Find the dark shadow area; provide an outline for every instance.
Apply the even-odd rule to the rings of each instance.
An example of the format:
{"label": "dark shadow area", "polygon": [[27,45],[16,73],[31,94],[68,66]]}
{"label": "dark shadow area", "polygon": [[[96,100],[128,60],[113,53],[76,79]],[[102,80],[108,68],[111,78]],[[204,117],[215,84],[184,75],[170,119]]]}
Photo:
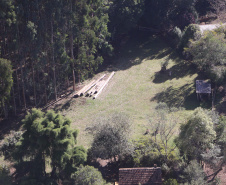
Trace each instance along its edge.
{"label": "dark shadow area", "polygon": [[137,31],[132,34],[126,41],[121,43],[120,48],[116,54],[116,56],[112,63],[114,69],[110,68],[108,69],[111,70],[125,70],[135,65],[137,65],[141,63],[143,59],[159,59],[164,57],[168,55],[172,52],[172,50],[163,39],[159,36],[144,32],[139,32]]}
{"label": "dark shadow area", "polygon": [[11,132],[9,131],[19,131],[22,125],[21,121],[24,117],[24,114],[19,116],[13,116],[15,117],[11,116],[10,118],[2,120],[1,122],[0,120],[1,125],[0,123],[0,140],[5,139],[3,138]]}
{"label": "dark shadow area", "polygon": [[[202,94],[202,101],[197,99],[197,96],[195,86],[196,80],[203,80],[207,78],[202,74],[200,73],[194,80],[192,83],[184,85],[180,87],[175,87],[171,86],[161,92],[156,94],[150,101],[164,102],[170,107],[183,107],[187,110],[193,110],[198,107],[206,108],[208,109],[212,107],[211,96],[209,99],[208,95]],[[166,74],[164,74],[162,78],[163,80],[167,78],[168,79],[170,79],[166,77]],[[161,78],[160,77],[158,82],[160,83]],[[192,72],[187,72],[192,74],[194,72],[190,71]],[[182,70],[184,70],[183,67]],[[153,79],[156,80],[158,79]]]}
{"label": "dark shadow area", "polygon": [[193,83],[189,83],[191,84],[187,84],[178,88],[175,88],[171,86],[166,89],[166,90],[156,94],[150,101],[164,102],[170,107],[183,107],[188,110],[192,110],[199,106],[200,105],[199,102],[196,97],[195,91],[195,87]]}
{"label": "dark shadow area", "polygon": [[214,102],[215,107],[218,113],[219,112],[221,114],[225,115],[226,113],[226,92],[225,87],[221,86],[217,89]]}
{"label": "dark shadow area", "polygon": [[61,112],[65,110],[68,110],[72,105],[73,107],[80,106],[86,104],[86,98],[82,97],[78,98],[72,98],[74,97],[70,98],[68,101],[67,99],[63,101],[58,104],[55,105],[54,108],[55,111],[61,111]]}
{"label": "dark shadow area", "polygon": [[[186,76],[190,75],[190,76],[196,73],[197,73],[197,71],[196,67],[192,64],[188,62],[180,61],[182,62],[178,63],[170,68],[165,72],[164,73],[160,72],[157,72],[154,77],[153,82],[154,83],[162,83],[168,80],[170,80],[174,78],[178,79]],[[171,75],[168,74],[171,72]]]}

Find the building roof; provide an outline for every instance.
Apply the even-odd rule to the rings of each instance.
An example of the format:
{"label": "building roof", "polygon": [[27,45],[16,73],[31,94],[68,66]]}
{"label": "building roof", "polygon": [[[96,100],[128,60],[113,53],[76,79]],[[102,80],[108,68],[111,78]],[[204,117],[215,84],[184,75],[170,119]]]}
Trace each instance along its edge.
{"label": "building roof", "polygon": [[211,84],[209,80],[196,80],[196,93],[211,93]]}
{"label": "building roof", "polygon": [[161,185],[162,183],[162,177],[161,168],[157,167],[153,168],[146,167],[148,168],[120,168],[119,171],[119,185],[140,185],[138,184],[145,185]]}

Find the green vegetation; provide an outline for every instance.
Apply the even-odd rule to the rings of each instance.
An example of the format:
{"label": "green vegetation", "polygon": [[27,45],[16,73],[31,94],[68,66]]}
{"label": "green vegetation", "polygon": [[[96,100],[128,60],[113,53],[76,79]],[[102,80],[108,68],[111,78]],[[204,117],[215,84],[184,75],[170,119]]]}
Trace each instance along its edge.
{"label": "green vegetation", "polygon": [[[155,108],[158,102],[164,102],[171,107],[185,107],[185,110],[178,111],[177,114],[186,117],[187,113],[189,114],[191,110],[199,106],[199,103],[196,99],[194,79],[198,76],[192,68],[179,58],[177,54],[173,54],[171,48],[161,39],[154,36],[145,37],[137,35],[135,39],[132,37],[122,49],[119,57],[113,70],[116,70],[116,74],[110,82],[108,86],[104,91],[99,98],[94,101],[89,99],[73,99],[70,103],[70,107],[64,109],[63,105],[58,107],[57,110],[62,110],[62,114],[66,115],[72,119],[72,125],[80,129],[80,134],[78,137],[78,141],[85,146],[89,147],[91,143],[90,135],[86,133],[86,128],[92,126],[95,119],[102,116],[103,117],[115,112],[121,112],[126,114],[133,120],[132,131],[133,138],[136,138],[144,133],[150,127],[149,122],[149,117],[155,116]],[[160,73],[161,67],[161,63],[169,59],[170,53],[173,57],[169,60],[169,64],[167,70],[172,70],[172,76],[168,76],[168,72],[164,73]]]}
{"label": "green vegetation", "polygon": [[81,166],[77,169],[79,170],[73,175],[74,183],[74,185],[106,185],[106,183],[102,176],[102,174],[95,168],[91,166]]}
{"label": "green vegetation", "polygon": [[211,79],[215,82],[219,84],[221,84],[225,78],[225,69],[224,64],[225,66],[226,46],[226,41],[224,31],[225,33],[225,28],[221,27],[223,28],[219,28],[215,31],[204,33],[204,36],[198,40],[197,39],[192,41],[190,45],[186,50],[186,52],[188,52],[192,55],[193,61],[197,66],[199,70],[204,71],[208,76]]}
{"label": "green vegetation", "polygon": [[117,157],[119,158],[124,155],[133,153],[133,147],[129,140],[130,140],[130,136],[131,124],[129,118],[125,115],[119,113],[115,113],[109,117],[99,118],[98,122],[96,124],[94,123],[93,127],[89,129],[94,137],[90,151],[89,151],[91,159],[99,158],[104,159],[110,159],[114,158],[115,162]]}
{"label": "green vegetation", "polygon": [[[225,30],[224,26],[202,35],[197,25],[199,16],[211,10],[219,17],[223,14],[219,8],[225,1],[219,0],[214,5],[213,1],[193,0],[92,0],[60,0],[32,1],[0,0],[0,108],[2,139],[0,143],[1,160],[6,166],[0,166],[0,184],[43,185],[106,184],[106,180],[111,182],[118,181],[118,168],[133,167],[160,166],[163,174],[164,184],[205,184],[209,182],[217,183],[215,178],[225,164],[225,141],[226,119],[224,115],[219,116],[218,110],[220,100],[223,95],[225,72]],[[89,81],[111,71],[117,72],[98,98],[94,100],[83,97],[73,98],[74,92]],[[214,89],[212,104],[205,96],[201,102],[196,101],[195,80],[210,78]],[[200,165],[204,163],[213,166],[215,171],[211,178],[206,177]],[[21,123],[11,124],[14,120],[13,114]],[[98,166],[100,171],[92,166]],[[10,119],[6,120],[8,113]]]}
{"label": "green vegetation", "polygon": [[205,175],[205,173],[204,173],[202,168],[201,167],[197,162],[198,161],[191,161],[189,165],[184,169],[184,173],[182,178],[186,181],[185,182],[184,184],[190,185],[188,184],[197,185],[205,185],[206,183],[205,179],[204,181]]}
{"label": "green vegetation", "polygon": [[201,154],[207,150],[207,149],[213,147],[210,145],[212,145],[216,137],[216,133],[214,129],[214,125],[213,121],[209,115],[202,109],[200,108],[196,108],[193,114],[188,120],[186,124],[181,125],[179,137],[176,140],[176,142],[178,147],[185,156],[186,154],[189,159],[199,159]]}
{"label": "green vegetation", "polygon": [[8,117],[7,104],[5,103],[8,98],[9,98],[11,89],[13,84],[12,73],[13,73],[12,70],[11,62],[5,59],[0,58],[0,97],[1,107],[3,107],[5,117],[7,118]]}
{"label": "green vegetation", "polygon": [[[50,172],[52,180],[64,179],[66,177],[70,177],[71,173],[75,172],[77,166],[81,164],[86,161],[86,152],[83,147],[75,146],[78,133],[78,130],[72,130],[70,127],[70,120],[66,119],[59,114],[54,113],[53,111],[49,111],[45,114],[39,110],[33,109],[27,115],[23,121],[25,131],[23,134],[21,140],[17,144],[13,153],[14,158],[16,162],[16,171],[18,175],[24,172],[28,173],[30,175],[23,177],[23,182],[29,184],[29,182],[33,181],[37,183],[45,183],[49,176],[46,170],[47,166],[47,160],[50,164],[51,168],[51,172]],[[32,168],[32,170],[28,169]]]}

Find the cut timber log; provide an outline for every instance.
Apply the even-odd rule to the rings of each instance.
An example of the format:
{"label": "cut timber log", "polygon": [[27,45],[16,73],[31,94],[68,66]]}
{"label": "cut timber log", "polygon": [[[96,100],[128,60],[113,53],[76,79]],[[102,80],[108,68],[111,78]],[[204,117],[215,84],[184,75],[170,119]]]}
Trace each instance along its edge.
{"label": "cut timber log", "polygon": [[113,76],[115,74],[114,70],[108,78],[103,85],[99,90],[97,93],[93,98],[94,99],[96,99],[102,91],[107,84]]}
{"label": "cut timber log", "polygon": [[83,95],[84,91],[89,87],[92,86],[95,81],[94,79],[93,81],[92,81],[87,85],[85,86],[74,95],[74,97],[78,97]]}
{"label": "cut timber log", "polygon": [[105,83],[107,81],[103,80],[95,87],[95,91],[94,94],[98,93],[99,91]]}
{"label": "cut timber log", "polygon": [[88,91],[86,95],[88,97],[92,96],[93,92],[94,93],[96,85]]}
{"label": "cut timber log", "polygon": [[104,75],[103,75],[98,79],[96,80],[93,86],[88,89],[83,93],[86,93],[87,92],[86,96],[89,97],[87,96],[92,96],[92,94],[93,94],[95,90],[94,90],[97,85],[106,75],[105,73]]}
{"label": "cut timber log", "polygon": [[79,91],[78,90],[78,94],[77,92],[74,97],[82,96],[94,86],[95,86],[97,82],[101,80],[101,79],[105,77],[106,74],[105,74],[103,75],[99,78],[99,79],[95,81],[96,80],[91,81],[89,84],[84,87]]}
{"label": "cut timber log", "polygon": [[87,88],[82,92],[81,92],[80,96],[82,96],[90,89],[97,84],[96,83],[94,80],[93,85],[92,83],[89,87],[88,85]]}
{"label": "cut timber log", "polygon": [[101,88],[105,81],[103,79],[101,80],[91,89],[90,90],[87,94],[87,96],[91,97],[92,95],[97,93],[97,91]]}

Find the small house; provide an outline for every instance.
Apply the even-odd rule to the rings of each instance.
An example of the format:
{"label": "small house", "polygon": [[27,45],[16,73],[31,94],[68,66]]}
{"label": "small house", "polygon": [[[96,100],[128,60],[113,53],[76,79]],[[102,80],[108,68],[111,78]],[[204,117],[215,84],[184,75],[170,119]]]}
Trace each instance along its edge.
{"label": "small house", "polygon": [[162,185],[162,175],[161,168],[157,167],[152,168],[150,167],[147,167],[143,168],[120,168],[119,171],[119,185]]}

